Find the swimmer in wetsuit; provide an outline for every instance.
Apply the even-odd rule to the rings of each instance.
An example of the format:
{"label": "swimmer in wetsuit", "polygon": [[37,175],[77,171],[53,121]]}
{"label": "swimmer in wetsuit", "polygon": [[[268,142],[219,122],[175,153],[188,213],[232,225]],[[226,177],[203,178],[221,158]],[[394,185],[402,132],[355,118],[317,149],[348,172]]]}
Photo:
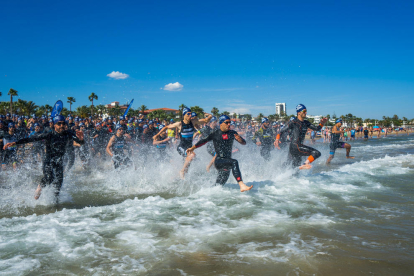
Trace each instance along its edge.
{"label": "swimmer in wetsuit", "polygon": [[36,137],[23,138],[15,142],[5,144],[4,149],[15,146],[16,145],[28,143],[44,140],[45,142],[46,149],[43,162],[43,177],[40,184],[39,184],[35,193],[35,199],[39,199],[42,188],[48,185],[52,185],[56,188],[55,193],[56,199],[57,201],[63,181],[63,158],[65,154],[68,140],[72,139],[81,145],[84,143],[83,138],[83,133],[77,131],[76,135],[71,131],[65,130],[65,119],[62,115],[58,115],[53,119],[55,124],[52,132],[42,134]]}
{"label": "swimmer in wetsuit", "polygon": [[106,148],[106,152],[111,156],[114,164],[114,168],[116,169],[120,167],[121,166],[126,166],[132,163],[132,160],[127,156],[125,152],[128,148],[126,145],[126,141],[132,142],[134,141],[129,138],[129,135],[125,133],[125,129],[121,124],[117,124],[119,125],[116,125],[116,134],[111,137]]}
{"label": "swimmer in wetsuit", "polygon": [[[321,153],[317,150],[311,147],[307,146],[303,144],[308,128],[316,131],[320,131],[327,120],[327,118],[323,118],[318,126],[313,125],[309,121],[305,120],[307,112],[306,108],[303,104],[299,104],[296,108],[297,113],[297,117],[290,121],[288,123],[281,131],[278,135],[275,142],[275,147],[279,148],[280,136],[284,133],[290,131],[291,142],[289,148],[289,159],[295,167],[299,166],[299,169],[310,169],[312,162],[321,156]],[[302,156],[309,156],[304,164],[300,166]]]}
{"label": "swimmer in wetsuit", "polygon": [[233,144],[234,140],[237,140],[241,145],[246,145],[246,142],[236,131],[230,130],[230,119],[227,115],[223,115],[219,117],[220,128],[216,130],[209,134],[206,138],[202,139],[193,146],[186,151],[188,155],[192,154],[195,149],[200,147],[204,145],[210,141],[213,141],[214,146],[216,153],[215,166],[219,173],[216,182],[217,184],[224,185],[227,181],[230,174],[230,170],[232,171],[234,176],[240,187],[240,191],[243,192],[252,189],[253,185],[249,187],[243,183],[237,159],[231,159]]}
{"label": "swimmer in wetsuit", "polygon": [[178,153],[184,157],[185,157],[185,161],[183,167],[180,172],[180,176],[183,180],[186,173],[191,162],[196,156],[193,151],[189,156],[186,150],[192,147],[193,135],[195,131],[194,125],[200,124],[207,123],[211,120],[212,116],[210,114],[207,118],[201,119],[196,118],[198,117],[192,118],[192,113],[190,108],[186,107],[183,110],[183,120],[179,122],[174,123],[164,127],[152,138],[156,140],[159,135],[164,132],[168,129],[178,128],[180,135],[180,142],[177,148]]}
{"label": "swimmer in wetsuit", "polygon": [[329,164],[334,157],[335,151],[338,148],[345,148],[346,150],[346,158],[349,159],[354,159],[354,157],[353,156],[349,156],[351,148],[351,145],[347,143],[339,141],[341,134],[345,131],[341,130],[340,131],[342,124],[342,119],[337,119],[335,124],[332,129],[331,139],[330,146],[330,155],[326,163]]}
{"label": "swimmer in wetsuit", "polygon": [[[270,159],[270,152],[272,148],[273,142],[273,129],[269,127],[270,123],[268,119],[268,118],[263,117],[265,118],[262,118],[262,125],[258,131],[256,132],[252,138],[253,142],[255,142],[257,146],[260,146],[260,153],[263,158],[267,161],[271,160]],[[256,140],[258,139],[259,141]]]}

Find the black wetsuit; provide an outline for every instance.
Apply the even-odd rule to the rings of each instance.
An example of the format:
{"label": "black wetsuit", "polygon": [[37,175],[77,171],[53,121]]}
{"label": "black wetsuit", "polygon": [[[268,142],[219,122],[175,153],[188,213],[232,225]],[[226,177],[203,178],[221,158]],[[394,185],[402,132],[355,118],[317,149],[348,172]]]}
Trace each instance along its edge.
{"label": "black wetsuit", "polygon": [[[201,139],[203,139],[207,137],[214,131],[208,124],[201,129],[200,130],[201,135]],[[213,142],[208,142],[207,145],[207,151],[211,156],[215,156],[215,151],[214,147]]]}
{"label": "black wetsuit", "polygon": [[[38,141],[33,143],[32,156],[33,161],[35,161],[37,160],[37,156],[40,155],[41,159],[43,159],[44,151],[44,144],[42,141]],[[42,135],[43,132],[39,131],[40,132],[35,132],[31,133],[29,137],[36,137]]]}
{"label": "black wetsuit", "polygon": [[[18,159],[17,152],[17,146],[13,146],[15,147],[10,147],[4,151],[2,158],[2,164],[4,164],[17,163]],[[14,142],[18,141],[18,137],[15,133],[11,135],[8,133],[7,133],[2,137],[4,145],[8,143]]]}
{"label": "black wetsuit", "polygon": [[[339,141],[341,136],[341,134],[339,133],[331,133],[330,150],[330,155],[334,155],[337,148],[344,148],[345,144],[345,142],[343,142]],[[335,126],[332,127],[335,128]]]}
{"label": "black wetsuit", "polygon": [[125,138],[122,134],[121,138],[116,135],[114,135],[115,138],[112,144],[111,150],[113,154],[112,158],[114,162],[114,166],[116,170],[118,168],[122,165],[125,166],[129,164],[132,160],[125,154],[124,150],[127,150]]}
{"label": "black wetsuit", "polygon": [[[223,185],[227,182],[230,172],[232,169],[233,175],[238,182],[243,180],[241,174],[237,160],[231,158],[232,154],[233,143],[236,135],[238,135],[237,131],[230,130],[226,132],[222,132],[219,128],[211,133],[205,138],[196,143],[196,148],[200,147],[212,140],[214,145],[215,151],[217,156],[215,160],[215,166],[219,173],[217,178],[216,183]],[[239,136],[242,140],[243,144],[246,141],[240,136]]]}
{"label": "black wetsuit", "polygon": [[15,144],[22,144],[45,140],[45,144],[46,148],[45,156],[43,162],[43,173],[44,175],[41,181],[41,186],[44,187],[51,184],[55,187],[56,191],[55,192],[56,197],[60,196],[59,195],[63,180],[63,158],[65,154],[67,146],[68,141],[73,140],[82,145],[84,141],[77,138],[73,132],[69,131],[63,131],[62,133],[58,133],[54,130],[48,133],[43,133],[36,137],[31,137],[18,140]]}
{"label": "black wetsuit", "polygon": [[253,142],[257,143],[256,142],[257,137],[261,143],[260,153],[262,157],[266,160],[270,160],[270,152],[272,149],[273,141],[274,143],[273,136],[273,129],[269,128],[271,127],[265,128],[262,126],[254,135],[252,138]]}
{"label": "black wetsuit", "polygon": [[100,153],[100,158],[106,159],[106,146],[108,142],[107,138],[108,136],[108,129],[103,129],[103,128],[100,130],[96,129],[91,132],[90,137],[92,138],[98,135],[93,141],[92,146],[94,150],[92,155],[96,155],[98,153]]}
{"label": "black wetsuit", "polygon": [[278,136],[279,139],[285,132],[290,132],[291,141],[289,149],[289,160],[292,161],[293,166],[301,166],[301,160],[302,156],[312,156],[313,160],[315,160],[321,156],[321,153],[317,150],[311,147],[307,146],[303,144],[308,128],[316,131],[320,131],[322,129],[322,125],[315,126],[308,121],[307,120],[301,121],[297,118],[293,118],[295,119],[290,120],[286,126],[281,130]]}
{"label": "black wetsuit", "polygon": [[193,136],[195,129],[191,121],[190,122],[189,124],[184,123],[184,121],[181,121],[181,122],[180,142],[177,148],[178,153],[183,156],[187,156],[186,150],[191,147],[192,147]]}

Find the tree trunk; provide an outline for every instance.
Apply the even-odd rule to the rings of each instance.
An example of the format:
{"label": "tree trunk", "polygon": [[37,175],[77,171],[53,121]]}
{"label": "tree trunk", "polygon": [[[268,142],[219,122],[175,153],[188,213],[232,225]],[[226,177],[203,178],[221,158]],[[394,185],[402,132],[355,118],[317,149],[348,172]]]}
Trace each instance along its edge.
{"label": "tree trunk", "polygon": [[13,114],[12,103],[13,99],[12,101],[12,95],[10,95],[10,114],[12,115]]}

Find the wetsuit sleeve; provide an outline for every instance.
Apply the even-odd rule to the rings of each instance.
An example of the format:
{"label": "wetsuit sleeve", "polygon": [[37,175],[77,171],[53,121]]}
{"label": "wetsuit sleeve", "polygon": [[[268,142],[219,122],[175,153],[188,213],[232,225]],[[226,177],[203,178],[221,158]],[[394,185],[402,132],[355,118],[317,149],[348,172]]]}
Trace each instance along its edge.
{"label": "wetsuit sleeve", "polygon": [[279,140],[282,134],[286,133],[290,129],[292,122],[293,121],[289,121],[287,125],[280,130],[279,134],[277,134],[276,139],[277,140]]}
{"label": "wetsuit sleeve", "polygon": [[21,139],[17,141],[16,140],[16,145],[24,144],[38,141],[46,139],[46,140],[49,139],[50,135],[50,133],[42,133],[42,134],[25,138]]}
{"label": "wetsuit sleeve", "polygon": [[80,140],[76,135],[75,133],[71,132],[69,132],[69,135],[71,135],[74,141],[81,145],[82,145],[86,142],[84,140]]}
{"label": "wetsuit sleeve", "polygon": [[[246,143],[245,139],[239,134],[235,131],[234,130],[234,134],[235,138],[240,144],[245,145]],[[237,135],[237,139],[236,137]]]}
{"label": "wetsuit sleeve", "polygon": [[321,124],[320,124],[316,126],[312,124],[308,121],[305,122],[307,122],[307,126],[308,128],[313,130],[316,131],[320,131],[322,129],[323,125]]}
{"label": "wetsuit sleeve", "polygon": [[204,145],[210,141],[213,140],[214,134],[216,132],[213,132],[211,133],[205,138],[198,141],[195,145],[196,148],[198,148]]}

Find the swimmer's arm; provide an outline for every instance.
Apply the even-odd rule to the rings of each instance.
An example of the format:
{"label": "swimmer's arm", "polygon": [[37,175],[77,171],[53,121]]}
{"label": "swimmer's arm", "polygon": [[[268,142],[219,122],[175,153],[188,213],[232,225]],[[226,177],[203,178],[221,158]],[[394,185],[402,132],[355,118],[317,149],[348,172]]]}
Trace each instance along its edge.
{"label": "swimmer's arm", "polygon": [[211,120],[212,116],[213,115],[209,115],[207,118],[199,119],[194,119],[192,120],[193,124],[196,123],[196,124],[203,123],[207,123]]}
{"label": "swimmer's arm", "polygon": [[204,145],[208,142],[212,140],[213,138],[214,133],[213,131],[210,135],[203,139],[199,140],[196,144],[191,147],[192,148],[187,149],[187,154],[191,154],[195,149],[200,147]]}
{"label": "swimmer's arm", "polygon": [[173,129],[181,126],[181,122],[178,122],[171,124],[162,128],[153,138],[154,139],[159,136],[162,132],[167,130],[168,129]]}
{"label": "swimmer's arm", "polygon": [[240,144],[245,145],[246,145],[246,141],[237,133],[235,133],[234,136],[235,138]]}
{"label": "swimmer's arm", "polygon": [[115,138],[115,136],[112,136],[114,137],[110,137],[112,138],[110,139],[106,148],[106,152],[112,157],[113,156],[113,152],[112,154],[110,147],[111,149],[113,142]]}
{"label": "swimmer's arm", "polygon": [[37,136],[34,136],[21,139],[14,143],[17,145],[29,143],[38,141],[43,140],[48,140],[49,137],[51,133],[43,133]]}

